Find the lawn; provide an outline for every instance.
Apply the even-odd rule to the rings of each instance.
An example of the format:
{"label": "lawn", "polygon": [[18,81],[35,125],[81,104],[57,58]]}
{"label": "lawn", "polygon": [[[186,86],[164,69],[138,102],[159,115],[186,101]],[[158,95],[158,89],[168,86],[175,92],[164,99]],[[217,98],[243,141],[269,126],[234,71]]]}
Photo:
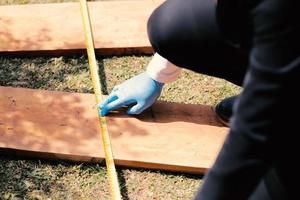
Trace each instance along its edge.
{"label": "lawn", "polygon": [[[30,159],[22,157],[0,156],[0,200],[5,199],[90,199],[109,199],[108,186],[105,166],[94,164],[69,163],[61,161],[53,161]],[[63,91],[91,93],[92,88],[89,76],[87,61],[85,57],[19,58],[5,58],[0,56],[0,86],[8,86]],[[197,189],[201,186],[202,176],[143,169],[118,168],[118,173],[124,199],[150,199],[174,199],[187,200],[192,198]],[[179,79],[173,83],[166,85],[160,99],[175,102],[215,105],[221,99],[239,92],[240,88],[224,80],[211,77],[184,70]],[[143,71],[152,56],[123,56],[121,57],[113,57],[99,58],[98,62],[105,70],[100,74],[106,79],[102,83],[105,93],[109,93],[113,86]],[[1,0],[0,4],[35,3],[41,3],[62,2],[67,0]]]}

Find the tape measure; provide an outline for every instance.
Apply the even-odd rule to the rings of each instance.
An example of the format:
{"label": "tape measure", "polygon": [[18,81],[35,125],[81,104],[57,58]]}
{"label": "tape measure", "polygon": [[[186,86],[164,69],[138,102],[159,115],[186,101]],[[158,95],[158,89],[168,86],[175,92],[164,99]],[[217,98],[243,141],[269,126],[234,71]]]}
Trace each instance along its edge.
{"label": "tape measure", "polygon": [[[95,55],[94,47],[94,43],[91,25],[89,13],[87,4],[86,0],[80,0],[81,13],[83,22],[84,30],[85,40],[88,56],[90,74],[92,81],[94,92],[96,99],[96,103],[99,104],[102,100],[100,80],[98,73],[98,66]],[[102,134],[102,141],[105,154],[105,158],[107,170],[109,186],[111,198],[114,200],[121,200],[121,196],[120,191],[117,174],[114,163],[111,143],[107,125],[106,118],[102,117],[98,114],[99,120],[100,129]],[[98,113],[99,113],[99,107],[98,109]]]}

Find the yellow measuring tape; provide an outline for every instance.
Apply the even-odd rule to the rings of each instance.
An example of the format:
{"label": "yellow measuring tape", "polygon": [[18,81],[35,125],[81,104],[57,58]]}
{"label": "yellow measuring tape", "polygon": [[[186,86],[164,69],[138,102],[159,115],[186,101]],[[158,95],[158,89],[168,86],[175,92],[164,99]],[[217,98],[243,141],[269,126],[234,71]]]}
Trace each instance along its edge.
{"label": "yellow measuring tape", "polygon": [[[86,0],[80,0],[81,10],[82,17],[83,21],[85,40],[87,48],[88,57],[90,72],[97,104],[98,104],[102,101],[101,88],[100,81],[98,73],[98,66],[95,55],[94,46],[94,42],[92,32],[88,8]],[[106,120],[106,118],[99,115],[99,122],[102,135],[102,139],[105,155],[109,185],[110,192],[112,200],[120,200],[121,198],[120,190],[118,180],[117,174],[113,158],[113,154],[109,135]],[[99,114],[99,109],[98,112]]]}

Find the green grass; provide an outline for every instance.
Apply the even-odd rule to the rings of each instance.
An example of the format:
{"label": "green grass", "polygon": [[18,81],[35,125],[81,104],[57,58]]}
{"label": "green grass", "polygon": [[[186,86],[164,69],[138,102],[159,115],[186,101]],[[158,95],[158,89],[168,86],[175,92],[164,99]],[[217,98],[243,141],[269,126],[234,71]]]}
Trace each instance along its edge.
{"label": "green grass", "polygon": [[[77,164],[58,161],[50,161],[34,159],[29,159],[22,157],[0,156],[0,199],[49,199],[53,200],[64,199],[68,200],[79,199],[89,200],[100,199],[109,199],[108,186],[105,167],[95,164]],[[8,58],[0,57],[0,86],[8,86],[30,88],[52,90],[90,93],[92,90],[86,58],[82,57],[66,58],[62,57],[52,58]],[[141,170],[122,168],[118,168],[118,173],[124,199],[134,200],[139,199],[175,199],[186,200],[191,199],[202,181],[202,176],[150,170]],[[238,93],[240,88],[221,79],[214,78],[184,70],[179,79],[173,83],[166,85],[160,98],[167,101],[214,105],[223,98]],[[146,56],[124,56],[99,59],[99,64],[105,69],[101,74],[103,93],[109,93],[115,85],[143,71],[151,58]],[[0,4],[12,4],[66,2],[66,0],[1,0]]]}
{"label": "green grass", "polygon": [[[51,163],[44,161],[22,160],[3,159],[0,168],[1,185],[0,188],[0,199],[65,199],[69,200],[78,199],[109,199],[108,186],[105,170],[102,166],[96,165],[75,165],[58,162]],[[164,172],[143,170],[119,169],[118,172],[120,179],[121,186],[124,199],[190,199],[199,185],[201,181],[198,177],[181,174],[173,174]]]}
{"label": "green grass", "polygon": [[[90,80],[87,61],[84,57],[78,58],[66,58],[62,57],[54,58],[42,58],[24,59],[14,58],[8,59],[0,57],[0,85],[51,90],[77,92],[92,93],[92,86]],[[195,73],[188,70],[184,70],[178,80],[170,84],[166,85],[160,98],[160,100],[198,104],[203,104],[214,105],[220,100],[228,96],[234,95],[239,91],[238,87],[224,80],[211,77]],[[101,59],[98,64],[104,68],[105,73],[101,73],[103,89],[106,94],[116,85],[133,76],[140,73],[145,70],[147,64],[151,58],[146,56],[136,57],[125,56],[123,57],[116,57]]]}

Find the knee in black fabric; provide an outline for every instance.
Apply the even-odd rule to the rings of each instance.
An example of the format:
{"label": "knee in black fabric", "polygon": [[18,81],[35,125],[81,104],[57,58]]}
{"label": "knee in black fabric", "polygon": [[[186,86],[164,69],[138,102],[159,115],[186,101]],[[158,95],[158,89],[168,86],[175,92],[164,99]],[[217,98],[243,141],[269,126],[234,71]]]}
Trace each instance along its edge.
{"label": "knee in black fabric", "polygon": [[234,83],[240,83],[243,78],[244,68],[243,63],[238,62],[239,55],[237,49],[229,46],[226,43],[218,27],[216,20],[216,6],[213,0],[167,0],[153,12],[148,21],[147,27],[148,31],[148,36],[154,50],[162,56],[177,66],[187,68],[194,71],[213,76],[224,78]]}
{"label": "knee in black fabric", "polygon": [[[218,30],[215,13],[216,7],[213,0],[170,0],[165,2],[153,12],[148,21],[148,33],[149,39],[155,51],[172,62],[177,65],[189,65],[192,63],[196,63],[199,57],[199,53],[206,52],[208,48],[213,48],[216,44],[222,40],[222,39]],[[186,61],[191,60],[191,62]]]}
{"label": "knee in black fabric", "polygon": [[148,32],[148,36],[151,44],[155,51],[159,53],[162,56],[168,59],[171,59],[169,58],[172,54],[171,52],[172,48],[171,47],[176,45],[177,42],[175,38],[175,34],[174,29],[170,28],[170,24],[166,23],[164,19],[163,20],[164,16],[165,13],[163,13],[165,9],[161,6],[156,9],[151,15],[148,21],[147,28]]}

